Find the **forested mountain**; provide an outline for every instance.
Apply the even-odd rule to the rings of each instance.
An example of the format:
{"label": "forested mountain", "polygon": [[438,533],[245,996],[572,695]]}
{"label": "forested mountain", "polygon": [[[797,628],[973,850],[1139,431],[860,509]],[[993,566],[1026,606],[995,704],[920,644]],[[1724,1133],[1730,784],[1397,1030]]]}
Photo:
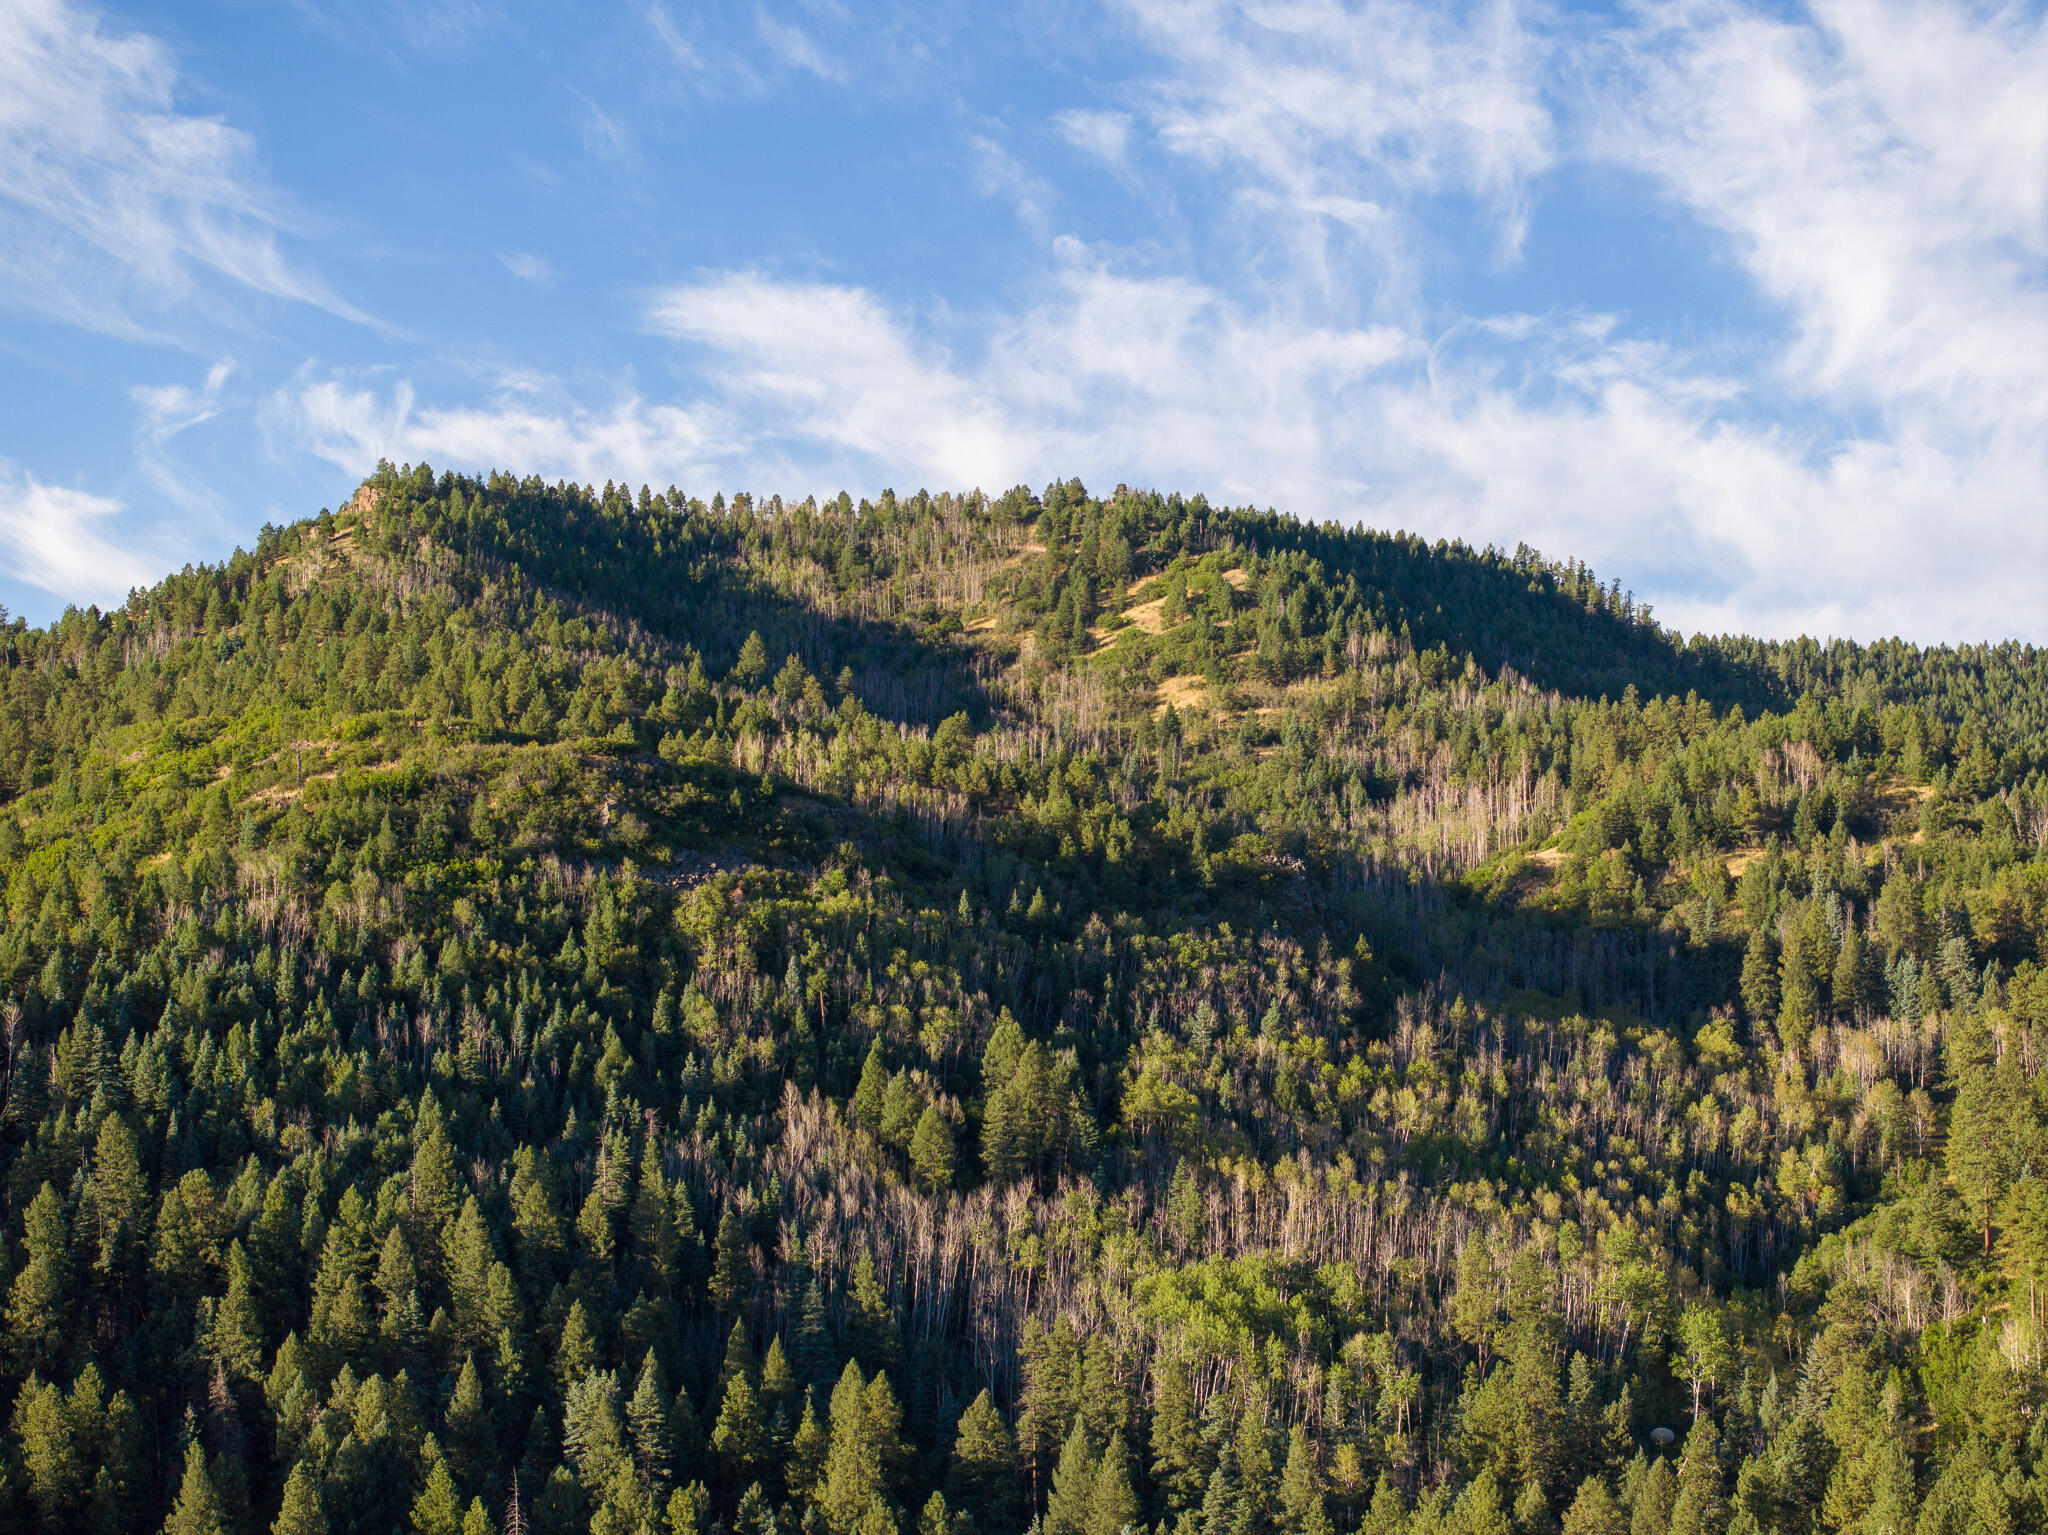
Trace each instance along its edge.
{"label": "forested mountain", "polygon": [[2048,659],[2031,648],[1682,641],[1585,568],[1116,489],[788,503],[384,468],[347,505],[100,612],[0,630],[0,1156],[3,1160],[0,1527],[45,1532],[602,1532],[1055,1535],[1707,1535],[1993,1535],[2048,1526]]}

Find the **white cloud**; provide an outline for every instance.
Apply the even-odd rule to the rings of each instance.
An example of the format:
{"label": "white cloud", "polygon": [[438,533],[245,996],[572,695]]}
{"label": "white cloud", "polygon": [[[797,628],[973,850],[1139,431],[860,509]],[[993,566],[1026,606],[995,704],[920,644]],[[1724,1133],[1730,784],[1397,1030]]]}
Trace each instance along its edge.
{"label": "white cloud", "polygon": [[1009,202],[1023,225],[1042,241],[1050,234],[1049,209],[1056,200],[1054,188],[1042,177],[1031,171],[994,139],[984,134],[973,134],[967,142],[972,157],[976,190],[985,196]]}
{"label": "white cloud", "polygon": [[509,385],[488,404],[462,408],[419,408],[412,383],[400,379],[385,393],[339,377],[317,377],[308,369],[291,385],[276,392],[265,406],[265,425],[274,438],[359,476],[369,474],[380,458],[477,471],[492,469],[583,481],[622,479],[637,483],[700,482],[719,453],[715,425],[705,414],[627,397],[600,411],[554,399],[561,392],[526,378]]}
{"label": "white cloud", "polygon": [[137,466],[158,492],[186,510],[218,509],[218,498],[173,463],[166,452],[169,442],[184,431],[213,419],[219,413],[222,388],[236,369],[234,359],[225,358],[212,365],[199,389],[183,384],[131,386],[129,394],[140,409],[137,436]]}
{"label": "white cloud", "polygon": [[1069,143],[1115,167],[1122,168],[1128,153],[1133,121],[1127,113],[1114,111],[1070,110],[1056,114],[1052,121]]}
{"label": "white cloud", "polygon": [[1783,362],[1795,385],[1827,398],[1869,402],[1887,410],[1938,410],[1974,423],[2038,429],[2048,423],[2048,18],[2016,8],[1986,12],[1922,0],[1824,0],[1808,21],[1787,21],[1714,0],[1668,9],[1622,45],[1637,91],[1612,105],[1595,127],[1594,149],[1649,172],[1701,220],[1722,233],[1763,290],[1790,312],[1795,334]]}
{"label": "white cloud", "polygon": [[[1317,221],[1332,216],[1355,230],[1361,209],[1446,189],[1478,196],[1490,207],[1503,253],[1517,251],[1525,233],[1529,184],[1553,162],[1553,125],[1541,97],[1543,54],[1508,0],[1453,5],[1377,0],[1351,7],[1334,0],[1289,0],[1247,5],[1125,0],[1125,7],[1167,67],[1133,93],[1152,132],[1165,147],[1243,177],[1269,206]],[[1060,124],[1073,137],[1077,128],[1071,113]],[[1382,258],[1409,254],[1382,247]],[[1397,231],[1381,223],[1381,241]]]}
{"label": "white cloud", "polygon": [[159,565],[139,556],[131,540],[112,538],[102,531],[107,520],[124,510],[119,502],[71,488],[44,484],[0,459],[0,559],[15,578],[68,600],[109,605],[120,602],[132,588],[155,580]]}
{"label": "white cloud", "polygon": [[552,286],[555,280],[554,270],[545,259],[535,254],[522,252],[500,252],[498,258],[511,276],[520,281],[540,287]]}
{"label": "white cloud", "polygon": [[0,302],[90,329],[126,335],[146,334],[176,306],[198,303],[219,310],[218,286],[252,291],[360,318],[317,278],[297,269],[278,249],[286,212],[255,170],[251,139],[216,118],[191,115],[176,108],[177,68],[167,48],[148,35],[105,31],[97,17],[58,0],[14,0],[0,8]]}
{"label": "white cloud", "polygon": [[962,486],[994,481],[1019,470],[1031,450],[1016,440],[1000,406],[953,370],[941,352],[917,346],[873,296],[855,288],[775,282],[755,274],[731,274],[701,284],[670,289],[657,297],[647,315],[654,332],[711,348],[729,360],[732,371],[726,388],[779,411],[772,433],[846,452],[869,464],[878,460],[912,466],[944,483]]}
{"label": "white cloud", "polygon": [[829,83],[845,83],[847,71],[843,64],[826,56],[805,30],[798,24],[780,21],[763,8],[756,16],[761,38],[773,57],[787,68],[808,72]]}

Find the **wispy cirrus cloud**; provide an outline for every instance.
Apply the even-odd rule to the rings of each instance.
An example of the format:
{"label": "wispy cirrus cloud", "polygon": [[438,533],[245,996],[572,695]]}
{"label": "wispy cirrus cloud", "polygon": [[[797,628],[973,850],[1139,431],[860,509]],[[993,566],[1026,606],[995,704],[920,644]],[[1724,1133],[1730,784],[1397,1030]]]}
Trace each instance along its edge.
{"label": "wispy cirrus cloud", "polygon": [[[1240,5],[1211,0],[1187,6],[1158,0],[1125,0],[1124,9],[1163,66],[1130,95],[1145,129],[1165,151],[1219,168],[1246,195],[1303,225],[1296,237],[1317,240],[1331,231],[1366,235],[1378,261],[1408,257],[1404,226],[1381,215],[1409,199],[1445,191],[1472,195],[1488,206],[1502,256],[1516,253],[1527,229],[1531,183],[1555,161],[1555,129],[1543,99],[1545,51],[1508,0],[1442,5],[1399,0],[1294,0],[1290,3]],[[1100,114],[1065,113],[1063,130],[1116,147]],[[1373,283],[1385,276],[1353,269],[1340,275]],[[1328,278],[1327,257],[1317,251],[1317,271]]]}
{"label": "wispy cirrus cloud", "polygon": [[110,29],[96,15],[60,0],[18,0],[0,9],[0,301],[49,319],[121,336],[161,334],[175,329],[174,308],[193,304],[225,315],[224,292],[253,292],[361,320],[359,312],[284,254],[279,240],[293,222],[284,200],[263,180],[250,137],[217,118],[182,112],[177,105],[178,70],[170,51],[154,37]]}
{"label": "wispy cirrus cloud", "polygon": [[1815,395],[1900,410],[1965,413],[1983,427],[2048,425],[2048,16],[2018,8],[1983,10],[1916,0],[1826,0],[1796,20],[1714,0],[1652,12],[1618,47],[1635,89],[1605,103],[1590,125],[1591,150],[1641,170],[1729,244],[1731,254],[1792,322],[1780,359],[1791,384]]}
{"label": "wispy cirrus cloud", "polygon": [[154,580],[162,559],[138,549],[132,538],[111,536],[106,524],[124,510],[121,502],[68,487],[43,483],[0,458],[0,562],[16,579],[69,600],[111,604],[122,600],[130,589]]}
{"label": "wispy cirrus cloud", "polygon": [[308,368],[293,383],[274,392],[263,408],[264,425],[275,442],[328,461],[352,475],[367,475],[381,458],[472,470],[507,469],[517,473],[591,481],[615,477],[642,483],[698,482],[723,455],[719,424],[712,412],[653,403],[631,394],[600,410],[569,400],[549,381],[523,380],[484,402],[460,407],[421,407],[411,381],[397,378],[380,390],[371,379],[317,374]]}

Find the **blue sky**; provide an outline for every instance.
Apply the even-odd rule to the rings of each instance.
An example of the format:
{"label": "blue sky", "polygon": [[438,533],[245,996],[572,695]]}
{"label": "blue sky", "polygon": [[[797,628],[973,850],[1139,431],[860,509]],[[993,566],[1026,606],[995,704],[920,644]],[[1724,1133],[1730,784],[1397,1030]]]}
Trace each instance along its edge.
{"label": "blue sky", "polygon": [[252,541],[256,528],[339,504],[377,459],[764,495],[1123,482],[1589,560],[1687,631],[2048,641],[2048,24],[2041,9],[1910,0],[1590,6],[1428,3],[848,5],[829,0],[546,6],[461,0],[85,5],[0,0],[0,601],[38,621]]}

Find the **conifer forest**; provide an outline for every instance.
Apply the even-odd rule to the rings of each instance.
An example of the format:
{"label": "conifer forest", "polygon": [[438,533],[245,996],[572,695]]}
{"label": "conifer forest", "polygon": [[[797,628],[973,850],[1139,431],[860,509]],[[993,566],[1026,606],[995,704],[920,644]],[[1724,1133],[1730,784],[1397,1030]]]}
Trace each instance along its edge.
{"label": "conifer forest", "polygon": [[44,1535],[570,1535],[1998,1535],[2048,1528],[2048,657],[2030,647],[1683,638],[1583,565],[1106,486],[792,502],[382,467],[347,504],[99,610],[0,628],[0,1528]]}

